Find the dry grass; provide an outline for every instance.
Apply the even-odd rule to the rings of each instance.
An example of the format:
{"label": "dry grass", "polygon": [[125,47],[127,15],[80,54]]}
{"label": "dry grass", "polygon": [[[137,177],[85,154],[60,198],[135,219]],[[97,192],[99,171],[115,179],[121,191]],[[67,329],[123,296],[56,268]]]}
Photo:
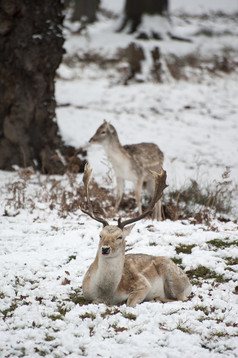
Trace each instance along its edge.
{"label": "dry grass", "polygon": [[[97,66],[102,70],[114,69],[114,76],[117,77],[117,82],[128,85],[131,79],[138,81],[136,74],[141,73],[139,77],[140,81],[154,81],[162,83],[168,79],[168,75],[176,80],[186,80],[197,79],[201,80],[201,76],[207,74],[217,76],[224,74],[230,74],[237,71],[238,63],[234,54],[232,48],[225,48],[215,55],[203,55],[197,51],[192,52],[185,55],[179,56],[176,54],[164,54],[160,52],[160,48],[156,46],[147,54],[143,46],[138,46],[138,53],[130,55],[128,50],[133,42],[129,46],[116,49],[114,54],[110,56],[100,50],[89,50],[71,55],[64,56],[64,64],[71,68],[79,66],[83,68],[90,65]],[[151,64],[149,75],[145,75],[142,73],[141,60],[148,60]]]}
{"label": "dry grass", "polygon": [[174,221],[180,219],[191,219],[194,224],[203,222],[209,225],[211,218],[213,218],[215,214],[221,214],[221,219],[228,218],[231,212],[231,199],[234,194],[235,196],[233,184],[229,179],[230,172],[229,168],[226,168],[222,175],[221,179],[210,184],[205,187],[201,187],[195,180],[190,180],[189,184],[179,190],[170,191],[166,195],[165,217]]}
{"label": "dry grass", "polygon": [[236,71],[238,65],[236,60],[232,56],[229,51],[225,51],[225,48],[223,53],[209,57],[205,57],[201,56],[199,52],[193,52],[189,54],[182,56],[178,56],[174,54],[171,54],[164,57],[165,63],[168,70],[171,76],[176,80],[188,80],[191,76],[191,70],[196,76],[196,72],[201,73],[205,73],[209,72],[210,74],[217,75],[220,73],[224,73],[229,74]]}
{"label": "dry grass", "polygon": [[[6,185],[3,191],[5,198],[4,202],[5,216],[15,216],[19,214],[20,209],[25,209],[32,213],[36,208],[43,205],[46,208],[57,211],[60,217],[65,218],[70,214],[78,211],[80,206],[86,209],[86,201],[84,188],[81,179],[77,174],[71,173],[66,173],[63,177],[55,176],[46,176],[36,173],[31,169],[18,170],[18,175],[14,181]],[[195,224],[203,222],[209,225],[215,214],[220,214],[222,220],[229,220],[229,216],[231,212],[231,198],[234,193],[234,189],[229,178],[229,169],[227,168],[224,172],[221,179],[210,185],[202,188],[195,180],[191,180],[187,186],[178,190],[172,190],[166,189],[164,196],[163,211],[164,219],[176,220],[189,219]],[[99,186],[95,180],[91,180],[89,188],[93,209],[96,214],[105,218],[113,218],[114,214],[115,198],[112,188],[112,179],[109,174],[106,179],[106,188]],[[120,211],[116,216],[132,217],[137,215],[137,207],[134,193],[131,192],[123,195],[122,201],[120,207]],[[143,210],[147,208],[150,198],[144,197]]]}

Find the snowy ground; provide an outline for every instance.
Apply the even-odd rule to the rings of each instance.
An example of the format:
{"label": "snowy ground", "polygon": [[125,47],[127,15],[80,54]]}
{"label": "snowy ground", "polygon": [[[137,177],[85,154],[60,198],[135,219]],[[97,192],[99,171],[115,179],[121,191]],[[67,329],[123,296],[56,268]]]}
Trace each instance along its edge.
{"label": "snowy ground", "polygon": [[[89,304],[84,303],[81,287],[83,277],[96,252],[101,225],[82,215],[79,210],[69,213],[62,210],[61,194],[63,189],[74,194],[81,181],[81,175],[49,178],[35,174],[0,172],[0,262],[1,266],[0,311],[0,357],[77,357],[81,356],[113,358],[124,357],[140,358],[153,356],[171,358],[188,357],[238,357],[238,300],[237,291],[238,247],[237,196],[233,195],[232,204],[233,208],[228,222],[221,222],[215,219],[208,226],[204,224],[193,225],[188,221],[138,222],[127,240],[127,250],[131,253],[140,252],[171,257],[177,261],[190,276],[193,284],[193,294],[187,303],[143,303],[134,308]],[[176,81],[164,70],[164,83],[154,83],[148,76],[150,63],[147,57],[142,75],[143,83],[131,82],[127,87],[120,83],[122,64],[104,69],[94,64],[86,65],[81,62],[68,65],[67,61],[59,68],[59,77],[56,84],[57,118],[62,135],[66,142],[77,147],[85,145],[105,118],[115,125],[123,144],[150,141],[157,143],[164,152],[169,188],[181,187],[192,178],[205,186],[215,180],[219,181],[224,170],[229,167],[233,188],[238,184],[238,99],[237,72],[213,74],[206,70],[186,69],[187,80]],[[181,55],[199,50],[202,55],[223,55],[225,49],[237,61],[237,23],[232,17],[226,25],[224,18],[203,18],[195,16],[209,10],[209,1],[199,1],[200,7],[183,9],[185,1],[179,0],[176,7],[172,1],[171,7],[175,14],[173,19],[175,30],[194,39],[193,43],[178,43],[167,39],[161,42],[141,42],[148,52],[155,45],[160,46],[163,53],[177,53]],[[107,19],[92,26],[84,36],[72,35],[66,30],[67,39],[65,45],[68,55],[82,54],[83,50],[99,52],[105,56],[112,56],[117,48],[125,46],[134,39],[127,34],[112,34],[113,22]],[[99,184],[107,185],[105,178],[108,168],[103,151],[97,146],[88,149],[94,178]],[[210,1],[210,10],[237,11],[236,1],[227,1],[228,9],[222,9],[224,1]],[[192,37],[197,31],[212,26],[216,35],[210,38],[201,36]],[[115,7],[110,0],[103,0],[104,4],[113,11],[120,11],[120,0]],[[230,33],[221,35],[227,26]],[[189,13],[185,18],[178,14]]]}

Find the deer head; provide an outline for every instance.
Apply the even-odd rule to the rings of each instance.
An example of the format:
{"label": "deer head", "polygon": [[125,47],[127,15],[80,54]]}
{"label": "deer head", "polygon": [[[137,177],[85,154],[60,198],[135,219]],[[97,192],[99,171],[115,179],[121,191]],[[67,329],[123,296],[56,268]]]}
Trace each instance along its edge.
{"label": "deer head", "polygon": [[125,228],[127,225],[132,224],[144,218],[153,212],[154,207],[156,203],[162,196],[164,190],[167,186],[166,181],[166,171],[162,170],[160,174],[151,170],[150,172],[154,178],[154,193],[148,208],[139,216],[122,221],[119,217],[117,226],[111,225],[104,219],[100,217],[95,215],[93,212],[92,206],[89,195],[89,183],[92,172],[92,169],[90,169],[88,164],[86,164],[84,169],[83,182],[84,184],[88,210],[86,210],[80,207],[81,211],[88,215],[95,220],[103,224],[103,229],[100,235],[101,240],[100,242],[100,246],[105,248],[105,250],[102,249],[102,254],[106,255],[110,254],[110,250],[106,250],[106,247],[108,247],[108,238],[113,238],[117,244],[121,241],[123,244],[125,238],[131,231],[134,225],[127,228]]}
{"label": "deer head", "polygon": [[91,143],[99,144],[104,145],[111,142],[112,141],[119,141],[118,137],[117,132],[114,126],[109,123],[105,120],[104,120],[103,124],[98,128],[96,132],[93,136],[89,141]]}
{"label": "deer head", "polygon": [[104,258],[114,258],[119,256],[124,255],[125,249],[126,244],[125,241],[126,236],[128,236],[134,226],[135,225],[131,225],[123,229],[118,228],[120,227],[109,225],[103,228],[100,234],[100,239],[98,249],[98,254]]}

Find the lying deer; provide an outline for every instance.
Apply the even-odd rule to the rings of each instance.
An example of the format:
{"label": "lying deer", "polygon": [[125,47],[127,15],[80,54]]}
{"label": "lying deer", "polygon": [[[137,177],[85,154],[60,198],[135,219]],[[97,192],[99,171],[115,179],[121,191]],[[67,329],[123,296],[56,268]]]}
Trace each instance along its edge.
{"label": "lying deer", "polygon": [[83,280],[83,292],[85,299],[95,302],[103,302],[107,304],[112,305],[126,302],[128,306],[134,307],[137,304],[145,300],[159,300],[165,302],[176,300],[185,301],[191,293],[191,285],[187,276],[173,261],[166,257],[141,254],[129,254],[125,255],[125,238],[131,231],[134,225],[126,226],[142,219],[151,213],[156,203],[161,197],[163,191],[166,187],[166,172],[163,171],[159,174],[155,172],[151,172],[154,178],[155,186],[153,197],[147,210],[139,216],[123,221],[119,219],[117,226],[111,225],[104,219],[94,214],[89,196],[89,182],[92,171],[86,164],[83,178],[86,194],[88,210],[82,209],[81,210],[95,220],[103,224],[103,228],[100,235],[100,241],[95,259],[89,268]]}
{"label": "lying deer", "polygon": [[[164,156],[158,146],[152,143],[142,143],[122,146],[119,140],[117,132],[114,126],[113,126],[106,121],[99,127],[94,135],[90,140],[89,143],[101,144],[106,152],[109,162],[111,163],[116,176],[117,188],[117,192],[115,208],[115,213],[118,209],[122,198],[125,180],[134,182],[136,200],[140,215],[142,213],[141,200],[141,193],[143,184],[146,185],[151,194],[153,193],[153,183],[149,170],[160,172],[163,165]],[[162,220],[161,207],[161,200],[156,203],[153,217],[159,220]]]}

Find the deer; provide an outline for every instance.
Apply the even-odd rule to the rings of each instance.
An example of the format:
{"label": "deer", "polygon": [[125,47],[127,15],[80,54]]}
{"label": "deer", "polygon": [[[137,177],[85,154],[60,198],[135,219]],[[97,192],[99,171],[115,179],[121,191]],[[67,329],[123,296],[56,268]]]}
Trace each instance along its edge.
{"label": "deer", "polygon": [[[155,143],[141,143],[121,146],[116,129],[113,125],[104,120],[103,124],[99,126],[99,127],[89,141],[89,143],[102,145],[113,168],[116,178],[117,189],[114,213],[118,211],[122,197],[126,180],[133,182],[135,190],[136,203],[137,203],[139,214],[142,214],[141,193],[144,185],[152,195],[153,191],[153,182],[149,170],[160,172],[163,166],[164,158],[164,154]],[[162,209],[161,211],[162,204],[160,199],[156,204],[153,212],[153,216],[155,219],[162,220]]]}
{"label": "deer", "polygon": [[151,170],[151,173],[154,178],[154,193],[148,208],[141,214],[135,217],[123,221],[119,217],[117,225],[110,225],[108,221],[94,213],[89,193],[89,183],[92,171],[86,163],[83,176],[83,180],[87,202],[87,209],[80,206],[81,211],[89,216],[103,225],[100,235],[100,239],[95,259],[88,269],[83,279],[82,287],[84,298],[89,301],[95,303],[104,303],[108,305],[116,305],[126,303],[127,306],[134,307],[138,304],[144,301],[163,301],[161,302],[183,301],[187,300],[191,292],[191,284],[186,274],[169,258],[162,256],[156,256],[139,253],[140,254],[125,254],[126,244],[126,238],[133,228],[136,222],[151,214],[156,203],[160,198],[164,190],[167,186],[166,181],[166,173],[163,169],[160,174]]}

